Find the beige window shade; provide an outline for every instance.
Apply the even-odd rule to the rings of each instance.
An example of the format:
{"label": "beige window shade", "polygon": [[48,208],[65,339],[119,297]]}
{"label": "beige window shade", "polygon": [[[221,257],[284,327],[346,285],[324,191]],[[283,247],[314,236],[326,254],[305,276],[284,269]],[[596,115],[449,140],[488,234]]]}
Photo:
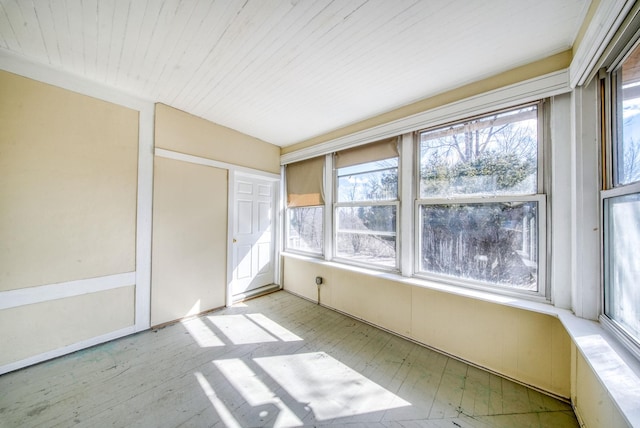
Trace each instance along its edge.
{"label": "beige window shade", "polygon": [[398,137],[391,138],[368,144],[340,151],[336,153],[335,162],[335,167],[340,168],[396,157],[399,155],[398,148]]}
{"label": "beige window shade", "polygon": [[315,206],[324,204],[323,191],[323,182],[324,156],[314,158],[286,165],[287,203],[287,207],[294,207]]}

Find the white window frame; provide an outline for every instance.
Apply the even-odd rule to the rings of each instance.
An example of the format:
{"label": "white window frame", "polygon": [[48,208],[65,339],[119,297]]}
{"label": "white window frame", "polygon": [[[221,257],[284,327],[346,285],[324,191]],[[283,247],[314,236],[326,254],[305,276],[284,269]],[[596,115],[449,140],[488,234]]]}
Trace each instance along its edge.
{"label": "white window frame", "polygon": [[[332,212],[333,216],[332,227],[332,239],[331,244],[333,256],[332,260],[341,263],[389,272],[399,272],[400,268],[401,226],[400,222],[401,218],[401,211],[402,179],[402,152],[400,147],[400,153],[398,157],[397,176],[397,192],[395,200],[354,201],[344,202],[339,202],[337,196],[334,199]],[[338,256],[337,246],[338,240],[338,209],[345,207],[365,207],[368,206],[395,206],[396,210],[395,251],[395,263],[393,267],[385,266],[359,261],[351,258]],[[333,195],[339,194],[338,183],[338,168],[334,168],[332,176],[333,178]],[[386,233],[379,233],[362,231],[361,234],[367,234],[382,235]]]}
{"label": "white window frame", "polygon": [[[503,109],[548,98],[554,100],[557,95],[564,99],[560,111],[565,112],[557,117],[555,106],[551,112],[551,119],[545,122],[545,127],[552,129],[544,134],[558,140],[560,144],[548,144],[553,150],[554,159],[564,159],[573,154],[567,149],[559,150],[560,146],[570,146],[570,142],[579,137],[564,131],[564,127],[558,125],[558,120],[567,123],[570,107],[580,111],[580,99],[574,99],[569,81],[569,69],[563,69],[529,79],[456,101],[415,114],[332,139],[307,147],[282,154],[279,162],[284,165],[322,155],[326,155],[325,170],[325,236],[324,261],[334,261],[333,252],[334,229],[333,224],[333,153],[395,136],[402,136],[400,177],[400,219],[397,232],[400,237],[400,274],[407,278],[415,276],[413,263],[415,246],[414,221],[416,191],[414,184],[415,165],[413,161],[414,131],[440,126],[474,116],[487,114]],[[552,297],[559,300],[563,307],[574,306],[575,313],[585,314],[586,310],[570,302],[591,301],[574,297],[584,294],[584,288],[576,289],[569,286],[575,274],[582,274],[583,268],[575,269],[575,259],[566,251],[556,252],[552,263],[549,255],[557,248],[566,250],[565,240],[549,239],[551,228],[547,227],[545,236],[547,240],[546,271],[559,286],[552,289],[547,280],[547,297],[543,303],[550,303]],[[553,202],[555,215],[569,214],[569,198],[565,186],[572,173],[565,168],[559,182],[563,187],[554,189],[554,197],[547,190],[548,206]],[[558,178],[558,174],[551,175],[551,158],[544,159],[547,169],[547,183],[551,187]],[[593,226],[586,224],[578,231],[583,235],[593,230]],[[571,247],[582,248],[580,241],[572,238]],[[595,319],[599,313],[594,308],[591,317]],[[498,294],[498,289],[488,289],[491,294]],[[591,114],[582,120],[593,120]],[[593,257],[592,263],[597,263],[599,257]],[[585,175],[591,177],[592,167]],[[585,197],[583,203],[588,205],[589,200]],[[566,100],[571,96],[571,104]],[[588,276],[581,282],[590,280]],[[597,287],[594,283],[594,289],[597,294]],[[528,296],[517,295],[523,299]]]}
{"label": "white window frame", "polygon": [[[413,151],[415,168],[414,179],[414,185],[417,196],[414,205],[414,230],[413,265],[415,277],[427,279],[459,286],[512,296],[525,297],[536,300],[548,301],[550,294],[547,269],[549,254],[547,243],[547,218],[550,218],[547,203],[546,187],[548,163],[544,154],[549,151],[546,147],[549,124],[546,112],[550,103],[543,100],[516,105],[493,112],[489,112],[450,123],[457,124],[471,121],[498,113],[505,112],[537,104],[538,145],[537,160],[537,193],[528,195],[503,195],[486,197],[474,195],[467,197],[459,197],[445,198],[441,197],[427,198],[422,198],[420,194],[420,133],[434,129],[442,128],[448,125],[441,125],[417,131],[414,138],[415,142]],[[466,204],[487,204],[503,202],[536,202],[538,206],[538,259],[538,286],[536,291],[523,290],[479,281],[471,279],[459,278],[421,270],[422,218],[420,211],[422,206],[429,205]]]}
{"label": "white window frame", "polygon": [[[322,207],[323,209],[322,235],[323,239],[322,247],[319,252],[311,251],[306,251],[294,248],[290,248],[288,245],[290,236],[289,235],[289,210],[297,208],[305,208],[305,207],[287,207],[287,176],[284,164],[281,168],[281,190],[282,210],[285,214],[281,216],[282,220],[281,225],[283,232],[281,235],[281,247],[284,252],[317,258],[326,258],[327,238],[326,232],[328,223],[326,214],[327,208],[326,194],[325,197],[325,204],[306,207],[306,208],[316,207]],[[326,190],[326,163],[323,172],[323,181],[324,187]]]}
{"label": "white window frame", "polygon": [[610,279],[609,253],[610,254],[608,235],[609,229],[609,214],[607,206],[611,199],[622,196],[640,194],[640,181],[624,184],[618,184],[616,175],[617,153],[617,138],[616,109],[617,105],[616,80],[614,74],[632,51],[640,46],[640,17],[636,16],[617,40],[616,46],[611,47],[609,58],[615,58],[606,62],[606,68],[602,69],[600,75],[601,83],[599,102],[604,121],[601,125],[601,180],[600,203],[601,243],[601,308],[599,320],[622,344],[638,358],[640,358],[640,335],[636,336],[621,324],[607,314],[607,308],[611,303],[607,301],[607,290]]}
{"label": "white window frame", "polygon": [[[325,238],[324,232],[325,228],[325,217],[324,212],[326,209],[325,205],[316,205],[314,206],[290,207],[285,207],[284,226],[284,239],[285,241],[283,246],[286,252],[320,258],[324,258]],[[322,208],[322,218],[323,216],[321,236],[323,240],[322,245],[319,251],[306,250],[295,248],[289,246],[290,238],[290,211],[298,209],[303,209],[306,208]]]}

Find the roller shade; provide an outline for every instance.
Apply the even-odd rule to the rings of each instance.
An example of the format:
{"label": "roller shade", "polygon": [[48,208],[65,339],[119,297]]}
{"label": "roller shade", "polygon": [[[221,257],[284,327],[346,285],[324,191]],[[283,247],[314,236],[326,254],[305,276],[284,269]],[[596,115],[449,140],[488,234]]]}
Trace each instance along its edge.
{"label": "roller shade", "polygon": [[399,155],[398,148],[398,137],[393,137],[384,140],[344,150],[337,152],[335,158],[335,167],[340,168],[396,157]]}
{"label": "roller shade", "polygon": [[324,204],[323,191],[323,186],[324,156],[314,158],[289,164],[286,167],[287,201],[287,207],[294,207],[315,206]]}

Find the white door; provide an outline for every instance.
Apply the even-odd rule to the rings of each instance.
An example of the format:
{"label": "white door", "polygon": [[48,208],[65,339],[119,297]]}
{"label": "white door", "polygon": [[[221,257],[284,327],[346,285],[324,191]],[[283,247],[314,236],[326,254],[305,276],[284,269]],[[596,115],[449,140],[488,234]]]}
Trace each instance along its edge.
{"label": "white door", "polygon": [[234,202],[232,235],[233,260],[232,264],[233,278],[231,289],[232,298],[248,294],[257,289],[274,283],[275,237],[275,196],[276,182],[251,176],[235,175]]}

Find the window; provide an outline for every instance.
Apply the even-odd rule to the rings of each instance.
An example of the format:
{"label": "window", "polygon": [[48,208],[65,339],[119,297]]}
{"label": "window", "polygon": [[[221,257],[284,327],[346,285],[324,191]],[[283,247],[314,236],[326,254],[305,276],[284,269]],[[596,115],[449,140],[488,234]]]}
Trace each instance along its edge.
{"label": "window", "polygon": [[287,249],[313,253],[322,254],[323,250],[323,223],[324,207],[320,206],[314,206],[310,207],[297,207],[288,209]]}
{"label": "window", "polygon": [[544,295],[544,254],[546,206],[542,180],[541,102],[446,126],[419,132],[417,156],[418,168],[417,234],[416,269],[420,274],[474,286],[500,287],[506,290]]}
{"label": "window", "polygon": [[603,190],[601,194],[603,205],[604,279],[604,316],[636,346],[640,345],[640,259],[637,253],[640,243],[640,47],[635,45],[618,65],[614,65],[603,83],[606,95],[603,106],[607,120],[603,128],[610,131],[606,139],[603,168]]}
{"label": "window", "polygon": [[372,265],[386,269],[396,269],[398,265],[397,254],[398,179],[398,161],[397,138],[379,142],[339,152],[335,155],[336,167],[335,240],[335,257],[359,264]]}
{"label": "window", "polygon": [[297,252],[308,253],[320,255],[323,253],[324,213],[324,201],[322,189],[324,166],[324,156],[311,159],[287,165],[286,170],[287,200],[287,223],[285,249]]}

